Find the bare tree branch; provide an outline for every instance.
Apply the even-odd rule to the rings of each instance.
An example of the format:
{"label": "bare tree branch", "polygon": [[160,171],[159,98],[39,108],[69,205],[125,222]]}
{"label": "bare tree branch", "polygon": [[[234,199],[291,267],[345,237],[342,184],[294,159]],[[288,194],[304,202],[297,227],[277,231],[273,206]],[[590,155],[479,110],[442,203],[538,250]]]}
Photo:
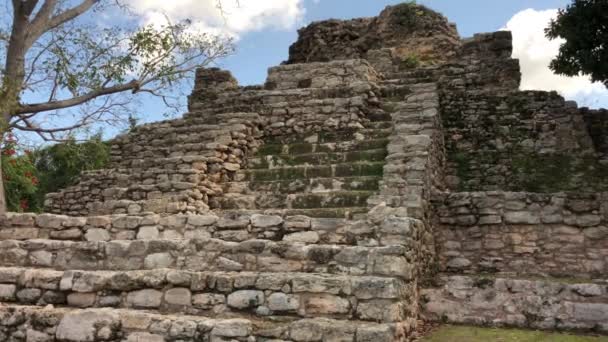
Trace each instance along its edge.
{"label": "bare tree branch", "polygon": [[[97,3],[101,0],[85,0],[78,5],[52,17],[50,12],[41,14],[42,10],[48,11],[52,11],[56,4],[56,0],[46,0],[40,11],[31,26],[28,32],[26,44],[30,46],[45,33],[77,17],[86,12]],[[32,1],[39,1],[37,0],[29,0]]]}
{"label": "bare tree branch", "polygon": [[128,83],[121,84],[92,91],[86,94],[69,99],[36,104],[22,105],[15,111],[16,114],[20,114],[38,112],[43,112],[72,107],[80,105],[100,96],[109,95],[129,90],[137,91],[140,83],[134,80]]}

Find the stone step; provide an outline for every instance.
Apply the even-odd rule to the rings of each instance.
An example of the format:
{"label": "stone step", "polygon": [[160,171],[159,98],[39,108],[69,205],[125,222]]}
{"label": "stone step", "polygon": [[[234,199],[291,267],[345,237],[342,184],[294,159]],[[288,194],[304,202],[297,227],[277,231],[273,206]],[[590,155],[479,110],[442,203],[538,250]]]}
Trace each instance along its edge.
{"label": "stone step", "polygon": [[304,209],[282,209],[278,208],[264,209],[244,209],[234,210],[214,209],[219,213],[235,215],[242,213],[252,214],[261,213],[268,215],[276,215],[284,217],[295,216],[304,216],[314,218],[341,219],[354,220],[361,220],[365,218],[370,208],[366,207],[338,208],[326,208]]}
{"label": "stone step", "polygon": [[301,142],[281,144],[266,143],[258,149],[257,156],[276,155],[288,155],[293,156],[302,154],[319,153],[332,153],[345,152],[360,151],[372,149],[385,149],[390,141],[386,138],[380,138],[382,139],[359,140],[354,140],[326,143],[317,143]]}
{"label": "stone step", "polygon": [[301,179],[322,178],[335,178],[364,176],[382,176],[385,162],[354,162],[352,163],[345,163],[310,166],[302,166],[286,167],[274,169],[261,169],[241,170],[235,177],[235,181],[285,181]]}
{"label": "stone step", "polygon": [[287,209],[283,212],[287,215],[301,215],[318,218],[343,218],[357,220],[364,219],[370,208],[366,207],[334,208],[325,208],[303,209]]}
{"label": "stone step", "polygon": [[290,155],[283,154],[260,156],[262,157],[252,158],[248,160],[248,168],[253,169],[273,169],[287,166],[308,165],[319,165],[339,163],[360,162],[373,162],[384,161],[388,154],[387,150],[384,148],[382,149],[372,149],[348,152],[322,152],[306,154]]}
{"label": "stone step", "polygon": [[412,320],[396,323],[381,324],[354,320],[340,320],[324,318],[297,319],[291,318],[275,319],[271,317],[264,319],[258,319],[245,315],[231,315],[214,314],[212,318],[198,316],[176,315],[166,315],[136,310],[107,308],[87,309],[2,305],[0,309],[0,330],[4,341],[47,341],[80,342],[106,341],[149,342],[176,341],[187,342],[210,341],[311,341],[328,342],[338,340],[356,342],[389,342],[406,340],[413,332],[416,322]]}
{"label": "stone step", "polygon": [[414,251],[400,245],[376,247],[334,245],[305,245],[300,242],[285,241],[253,240],[238,243],[214,239],[196,239],[194,240],[150,240],[95,242],[82,242],[43,240],[34,240],[22,241],[8,240],[0,241],[0,266],[11,267],[29,267],[52,268],[58,270],[135,270],[165,268],[196,271],[296,272],[398,277],[407,281],[412,279],[415,268],[413,264]]}
{"label": "stone step", "polygon": [[225,194],[225,196],[216,198],[219,208],[228,209],[269,209],[273,208],[298,209],[334,208],[353,207],[363,207],[367,205],[367,200],[377,192],[371,191],[345,191],[343,192],[303,193],[288,194],[286,193],[258,193],[254,195],[230,194]]}
{"label": "stone step", "polygon": [[392,121],[392,117],[386,116],[385,114],[384,119],[385,117],[386,121],[373,121],[365,124],[366,128],[373,129],[393,129],[394,125]]}
{"label": "stone step", "polygon": [[273,193],[281,193],[288,194],[304,192],[317,193],[323,193],[333,191],[370,191],[377,190],[382,177],[374,176],[363,176],[361,177],[314,178],[312,179],[303,179],[287,181],[236,182],[229,182],[224,184],[224,193],[231,193],[251,194],[268,192]]}
{"label": "stone step", "polygon": [[112,307],[130,309],[157,310],[162,313],[181,313],[191,315],[212,315],[216,313],[245,313],[255,316],[325,317],[343,319],[357,318],[361,320],[388,323],[401,321],[405,318],[400,307],[403,301],[412,301],[416,292],[415,285],[396,278],[332,275],[308,273],[210,272],[193,272],[164,269],[140,271],[58,271],[42,269],[16,268],[0,268],[0,300],[6,303],[44,306],[49,304],[82,308]]}
{"label": "stone step", "polygon": [[388,128],[392,127],[392,116],[388,113],[376,112],[372,112],[374,113],[368,113],[366,117],[373,122],[382,122],[391,123],[391,124]]}
{"label": "stone step", "polygon": [[604,279],[594,282],[588,280],[544,278],[520,278],[503,275],[458,276],[445,274],[439,276],[435,287],[421,290],[423,315],[426,320],[454,324],[490,324],[494,326],[504,326],[546,330],[580,330],[606,334],[608,330],[608,280]]}
{"label": "stone step", "polygon": [[382,139],[386,138],[392,134],[393,130],[392,128],[377,129],[371,128],[364,128],[362,129],[328,131],[324,131],[304,136],[300,135],[288,135],[276,136],[265,140],[267,144],[287,144],[307,142],[312,143],[336,143],[348,141],[357,141]]}
{"label": "stone step", "polygon": [[[175,240],[201,238],[212,238],[228,241],[241,242],[254,239],[263,239],[275,241],[290,241],[311,244],[367,245],[372,246],[392,244],[398,234],[393,231],[384,232],[382,227],[370,223],[337,218],[332,219],[301,216],[288,216],[266,215],[259,211],[253,212],[238,211],[233,213],[228,212],[223,215],[205,215],[183,214],[167,216],[153,215],[136,216],[120,215],[84,217],[70,217],[61,215],[43,214],[39,215],[10,213],[0,221],[0,240],[20,240],[43,239],[74,241],[150,240]],[[400,227],[406,230],[408,225],[418,225],[414,219],[407,222],[401,222]],[[407,238],[407,234],[401,234],[401,239]]]}

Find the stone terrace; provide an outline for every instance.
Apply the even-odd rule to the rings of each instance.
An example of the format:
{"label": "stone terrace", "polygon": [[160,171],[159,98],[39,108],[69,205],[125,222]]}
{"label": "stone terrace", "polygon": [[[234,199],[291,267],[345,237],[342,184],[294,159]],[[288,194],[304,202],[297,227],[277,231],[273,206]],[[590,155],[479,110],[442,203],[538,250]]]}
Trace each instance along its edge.
{"label": "stone terrace", "polygon": [[112,161],[107,169],[84,173],[76,184],[46,198],[47,214],[10,213],[0,219],[0,340],[37,342],[236,341],[408,341],[416,338],[420,320],[455,323],[608,333],[608,214],[605,111],[582,110],[553,93],[519,91],[519,64],[513,58],[510,32],[495,32],[463,40],[443,16],[423,7],[407,4],[389,7],[376,18],[319,22],[302,29],[286,63],[270,69],[265,85],[241,87],[227,70],[198,69],[188,112],[181,118],[141,126],[112,140]]}

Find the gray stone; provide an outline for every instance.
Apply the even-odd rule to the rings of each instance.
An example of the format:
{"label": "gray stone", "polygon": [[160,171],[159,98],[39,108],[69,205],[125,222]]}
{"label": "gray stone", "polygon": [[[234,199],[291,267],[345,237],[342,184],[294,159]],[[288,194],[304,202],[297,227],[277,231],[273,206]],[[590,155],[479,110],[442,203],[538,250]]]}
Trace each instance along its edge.
{"label": "gray stone", "polygon": [[278,226],[282,224],[283,223],[283,219],[282,218],[278,216],[264,215],[255,214],[251,216],[251,223],[253,227],[258,228],[266,228]]}
{"label": "gray stone", "polygon": [[89,228],[85,234],[85,239],[88,241],[109,241],[111,238],[109,233],[106,229],[94,228]]}
{"label": "gray stone", "polygon": [[41,214],[36,217],[36,225],[42,228],[55,229],[59,229],[63,227],[63,222],[69,218],[66,216],[61,215],[45,214]]}
{"label": "gray stone", "polygon": [[293,311],[298,310],[300,301],[299,296],[295,295],[289,295],[282,293],[272,293],[267,299],[267,304],[269,309],[273,311]]}
{"label": "gray stone", "polygon": [[250,321],[243,319],[234,319],[230,320],[225,320],[218,322],[211,332],[211,336],[228,337],[246,337],[250,335],[252,331],[252,325]]}
{"label": "gray stone", "polygon": [[165,291],[165,302],[170,305],[189,306],[191,305],[192,297],[190,290],[185,288],[173,288]]}
{"label": "gray stone", "polygon": [[139,230],[136,237],[138,240],[154,240],[159,238],[159,230],[157,226],[145,226],[140,228],[139,229]]}
{"label": "gray stone", "polygon": [[118,315],[109,311],[100,312],[96,311],[77,311],[68,313],[62,318],[57,328],[56,335],[57,339],[62,341],[77,342],[94,342],[96,337],[96,332],[100,330],[104,327],[110,327],[118,325],[119,321]]}
{"label": "gray stone", "polygon": [[168,253],[158,253],[152,254],[147,256],[144,261],[144,269],[150,269],[167,268],[173,264],[173,257]]}
{"label": "gray stone", "polygon": [[42,293],[40,289],[37,289],[31,288],[29,289],[23,289],[17,292],[16,296],[20,302],[27,303],[35,303],[40,298]]}
{"label": "gray stone", "polygon": [[317,232],[313,231],[309,231],[307,232],[299,232],[286,235],[283,239],[284,241],[297,242],[308,243],[313,244],[318,242],[319,240],[319,235]]}
{"label": "gray stone", "polygon": [[212,309],[215,305],[221,305],[226,303],[226,299],[224,295],[218,294],[209,294],[205,293],[203,294],[197,294],[192,297],[192,303],[194,307],[200,308],[206,310]]}
{"label": "gray stone", "polygon": [[455,259],[451,259],[447,264],[448,269],[449,268],[456,269],[460,269],[467,268],[471,266],[471,261],[465,258],[453,258]]}
{"label": "gray stone", "polygon": [[96,293],[70,293],[67,297],[67,302],[69,306],[82,308],[91,307],[95,305],[96,299]]}
{"label": "gray stone", "polygon": [[163,294],[160,291],[151,289],[142,290],[131,292],[127,295],[127,303],[131,306],[141,308],[156,308],[160,307],[161,302]]}
{"label": "gray stone", "polygon": [[0,300],[9,302],[14,300],[15,298],[16,290],[16,286],[11,284],[0,284]]}
{"label": "gray stone", "polygon": [[540,224],[540,216],[536,213],[525,211],[519,212],[509,212],[505,213],[505,222],[511,224]]}
{"label": "gray stone", "polygon": [[187,223],[190,225],[198,227],[203,226],[210,226],[214,224],[218,221],[218,217],[217,216],[209,215],[189,215],[188,218]]}
{"label": "gray stone", "polygon": [[253,308],[263,304],[264,302],[264,294],[262,291],[250,290],[241,290],[231,293],[227,298],[227,302],[228,306],[239,309]]}
{"label": "gray stone", "polygon": [[599,227],[595,227],[584,229],[583,231],[586,238],[593,240],[600,240],[605,238],[608,237],[608,227],[601,226]]}
{"label": "gray stone", "polygon": [[128,335],[126,342],[164,342],[166,341],[164,337],[160,335],[152,334],[145,332],[133,332]]}

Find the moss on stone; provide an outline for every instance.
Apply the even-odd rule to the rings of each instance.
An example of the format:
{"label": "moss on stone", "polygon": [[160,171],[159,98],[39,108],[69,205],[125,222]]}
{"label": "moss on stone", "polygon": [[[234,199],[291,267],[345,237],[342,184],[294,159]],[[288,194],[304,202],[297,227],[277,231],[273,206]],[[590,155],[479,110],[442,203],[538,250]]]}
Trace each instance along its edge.
{"label": "moss on stone", "polygon": [[[502,178],[502,182],[493,185],[509,191],[522,191],[544,193],[550,193],[564,191],[603,191],[608,190],[608,166],[600,164],[593,156],[579,156],[560,153],[552,154],[538,154],[521,150],[506,152],[488,151],[467,153],[463,152],[448,154],[448,160],[453,163],[456,176],[460,179],[459,191],[470,191],[481,190],[486,186],[491,186],[492,182],[487,178],[499,176]],[[490,173],[494,167],[498,170],[499,165],[507,169],[498,175]]]}

